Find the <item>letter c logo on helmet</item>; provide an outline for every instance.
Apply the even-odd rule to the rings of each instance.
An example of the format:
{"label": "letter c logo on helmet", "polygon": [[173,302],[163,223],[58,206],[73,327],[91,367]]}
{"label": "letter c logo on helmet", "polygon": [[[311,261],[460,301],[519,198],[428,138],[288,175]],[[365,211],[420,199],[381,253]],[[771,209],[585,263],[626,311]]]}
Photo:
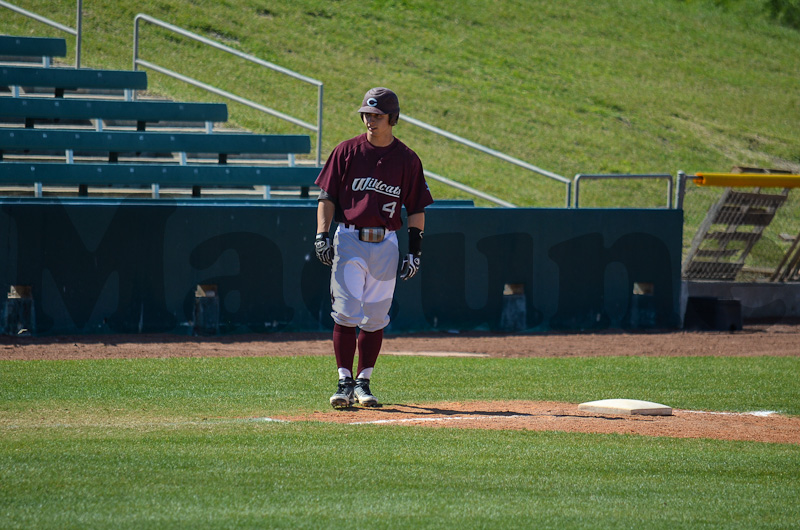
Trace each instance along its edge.
{"label": "letter c logo on helmet", "polygon": [[373,97],[368,99],[367,104],[371,107],[377,107],[378,103],[378,101],[377,99]]}

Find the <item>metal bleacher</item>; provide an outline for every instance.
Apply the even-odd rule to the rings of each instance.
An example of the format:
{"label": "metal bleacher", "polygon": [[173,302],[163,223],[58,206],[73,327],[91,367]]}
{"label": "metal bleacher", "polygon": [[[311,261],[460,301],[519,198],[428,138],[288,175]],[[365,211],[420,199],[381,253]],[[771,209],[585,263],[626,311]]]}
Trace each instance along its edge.
{"label": "metal bleacher", "polygon": [[[46,99],[39,97],[15,97],[0,99],[0,117],[24,119],[26,128],[33,128],[36,120],[57,121],[61,120],[102,121],[114,120],[135,122],[139,131],[144,131],[147,122],[178,121],[203,123],[224,122],[228,117],[226,104],[213,103],[192,103],[165,101],[124,101],[78,98],[67,99],[57,98]],[[14,81],[8,78],[4,81]]]}
{"label": "metal bleacher", "polygon": [[[136,71],[62,68],[50,66],[49,57],[66,55],[65,39],[0,36],[0,100],[0,196],[30,193],[31,187],[35,196],[68,194],[89,195],[89,187],[99,188],[91,194],[135,193],[148,188],[154,197],[170,194],[184,194],[191,190],[192,197],[199,197],[202,189],[214,189],[217,195],[253,195],[270,199],[277,190],[284,197],[306,197],[320,169],[315,166],[294,164],[294,155],[311,153],[310,137],[303,135],[269,135],[213,128],[228,119],[227,105],[219,103],[180,102],[148,99],[130,100],[129,91],[146,89],[146,72]],[[19,65],[17,60],[44,57],[40,65]]]}
{"label": "metal bleacher", "polygon": [[53,89],[55,97],[63,97],[65,90],[92,89],[135,89],[142,90],[147,88],[147,77],[145,72],[139,71],[54,68],[33,68],[22,66],[1,66],[0,71],[0,84],[8,85],[11,80],[17,88],[16,96],[18,96],[19,87],[39,87]]}
{"label": "metal bleacher", "polygon": [[66,40],[61,38],[39,37],[28,37],[5,35],[0,35],[0,57],[4,62],[15,61],[29,61],[34,58],[42,60],[44,66],[49,66],[52,57],[66,57]]}

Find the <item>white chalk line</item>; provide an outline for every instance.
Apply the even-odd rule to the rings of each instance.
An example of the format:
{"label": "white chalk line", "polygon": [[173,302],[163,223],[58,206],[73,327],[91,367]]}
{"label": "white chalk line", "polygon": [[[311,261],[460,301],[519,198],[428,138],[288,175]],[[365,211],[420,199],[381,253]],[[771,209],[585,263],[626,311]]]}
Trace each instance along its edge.
{"label": "white chalk line", "polygon": [[773,415],[780,414],[779,412],[775,411],[762,411],[740,412],[717,412],[709,411],[687,410],[678,410],[676,411],[687,413],[699,414],[718,415],[741,416],[748,416],[765,417]]}
{"label": "white chalk line", "polygon": [[221,419],[207,420],[200,422],[194,422],[200,425],[204,424],[217,423],[290,423],[290,420],[285,420],[266,417],[261,417],[259,418],[248,418],[226,419]]}
{"label": "white chalk line", "polygon": [[496,419],[517,418],[528,417],[528,415],[513,414],[515,415],[491,415],[469,416],[457,416],[435,417],[393,419],[375,420],[371,421],[353,422],[347,423],[347,425],[391,424],[398,423],[432,422],[437,422],[484,419]]}
{"label": "white chalk line", "polygon": [[65,429],[82,428],[132,428],[175,427],[213,425],[249,423],[291,423],[291,421],[266,417],[258,418],[242,418],[194,420],[179,422],[141,422],[119,423],[110,422],[106,423],[54,423],[32,424],[8,424],[4,425],[0,424],[0,430],[7,429],[11,430],[15,429],[32,428],[61,428]]}
{"label": "white chalk line", "polygon": [[[515,414],[513,415],[480,415],[479,417],[473,416],[450,416],[444,417],[422,418],[386,419],[380,420],[351,422],[346,425],[394,424],[401,423],[434,422],[459,421],[481,419],[494,419],[517,418],[530,417],[530,415],[524,414]],[[716,412],[710,411],[680,410],[680,412],[699,414],[742,416],[750,416],[765,417],[780,413],[776,411],[756,411],[740,413],[732,412]]]}

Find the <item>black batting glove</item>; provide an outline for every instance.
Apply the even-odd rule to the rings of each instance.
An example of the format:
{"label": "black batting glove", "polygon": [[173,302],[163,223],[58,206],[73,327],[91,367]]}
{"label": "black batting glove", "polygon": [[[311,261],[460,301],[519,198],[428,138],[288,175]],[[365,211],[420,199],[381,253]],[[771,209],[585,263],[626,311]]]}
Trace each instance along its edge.
{"label": "black batting glove", "polygon": [[404,257],[401,268],[400,273],[400,278],[405,281],[415,276],[418,271],[420,267],[420,256],[416,256],[409,253]]}
{"label": "black batting glove", "polygon": [[316,235],[314,244],[316,257],[321,263],[327,266],[332,266],[334,255],[334,250],[328,233],[318,233]]}
{"label": "black batting glove", "polygon": [[409,240],[409,253],[404,257],[400,272],[400,279],[407,280],[416,275],[420,267],[421,247],[423,233],[419,228],[413,227],[408,228]]}

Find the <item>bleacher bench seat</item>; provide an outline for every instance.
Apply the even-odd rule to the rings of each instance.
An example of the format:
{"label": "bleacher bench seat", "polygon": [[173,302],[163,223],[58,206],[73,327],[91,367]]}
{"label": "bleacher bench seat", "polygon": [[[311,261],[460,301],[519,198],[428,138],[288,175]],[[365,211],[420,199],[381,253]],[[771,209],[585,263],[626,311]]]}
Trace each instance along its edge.
{"label": "bleacher bench seat", "polygon": [[193,187],[220,187],[277,186],[308,187],[313,186],[321,168],[305,166],[288,167],[214,164],[172,165],[158,164],[54,163],[2,162],[0,166],[0,185],[33,185],[37,183],[52,186],[102,186],[143,187],[155,184],[164,187],[186,188]]}
{"label": "bleacher bench seat", "polygon": [[145,152],[158,153],[212,153],[220,155],[233,154],[261,154],[268,155],[309,153],[311,149],[310,137],[306,135],[264,135],[248,133],[228,133],[218,132],[214,134],[181,132],[61,130],[30,129],[0,129],[0,161],[4,151],[49,150],[97,151],[107,153],[141,153]]}
{"label": "bleacher bench seat", "polygon": [[52,68],[17,66],[0,66],[0,86],[12,86],[46,88],[54,89],[56,97],[62,97],[65,90],[93,89],[142,90],[147,89],[147,73],[142,71],[56,68]]}
{"label": "bleacher bench seat", "polygon": [[33,97],[2,97],[0,101],[0,118],[23,118],[26,122],[26,127],[33,127],[34,120],[116,120],[137,122],[137,129],[144,130],[145,124],[164,121],[197,122],[225,122],[228,118],[227,105],[219,103],[157,101],[119,101],[76,98],[64,99]]}
{"label": "bleacher bench seat", "polygon": [[66,39],[60,38],[38,37],[31,37],[4,35],[0,35],[0,56],[44,57],[66,57]]}

